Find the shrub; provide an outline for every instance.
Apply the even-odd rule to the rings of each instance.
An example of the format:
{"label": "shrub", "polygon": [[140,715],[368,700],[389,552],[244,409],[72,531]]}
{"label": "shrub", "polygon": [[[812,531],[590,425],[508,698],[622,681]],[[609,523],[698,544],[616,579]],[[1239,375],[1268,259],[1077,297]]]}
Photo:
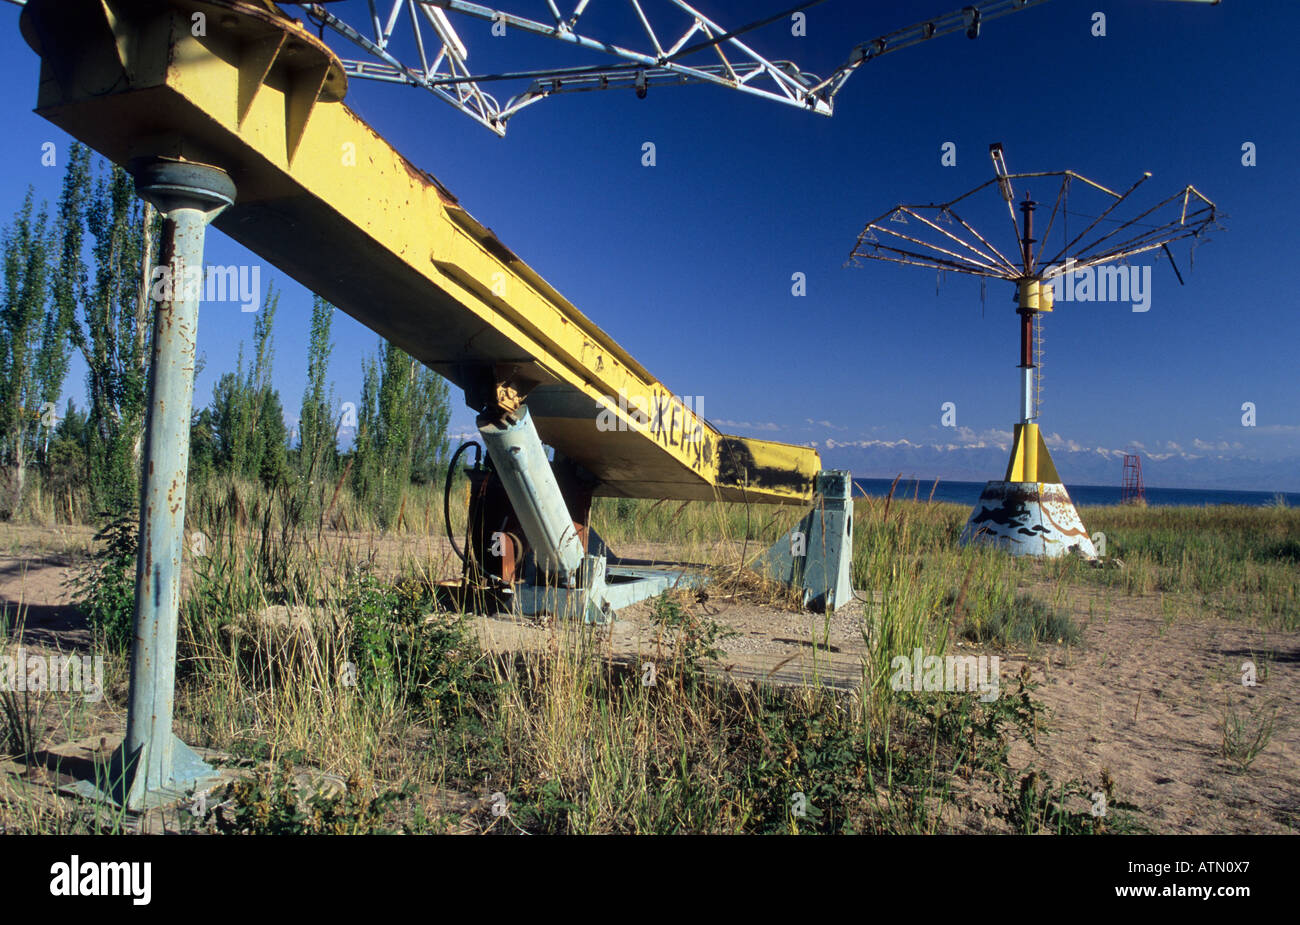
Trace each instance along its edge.
{"label": "shrub", "polygon": [[89,560],[68,582],[75,603],[85,616],[98,642],[108,649],[118,651],[127,649],[132,636],[135,606],[135,577],[138,541],[138,525],[137,514],[119,515],[104,525],[95,535],[96,548]]}
{"label": "shrub", "polygon": [[483,655],[467,617],[439,610],[428,587],[412,581],[388,587],[371,575],[362,575],[352,582],[345,594],[345,609],[351,620],[348,648],[350,660],[357,666],[356,683],[363,690],[403,702],[418,701],[428,708],[445,725],[457,725],[464,721],[478,722],[474,705],[490,698],[496,684],[483,669]]}

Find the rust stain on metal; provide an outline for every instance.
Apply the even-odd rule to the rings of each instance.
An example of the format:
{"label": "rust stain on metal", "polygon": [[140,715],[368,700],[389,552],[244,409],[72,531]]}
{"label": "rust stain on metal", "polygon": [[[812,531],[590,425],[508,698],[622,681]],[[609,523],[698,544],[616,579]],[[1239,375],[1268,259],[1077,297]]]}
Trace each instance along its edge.
{"label": "rust stain on metal", "polygon": [[[418,167],[399,152],[395,152],[399,162],[410,177],[422,186],[433,188],[444,206],[460,208],[458,199],[431,174]],[[374,139],[385,147],[390,147],[386,139],[365,120],[354,112],[354,117]]]}

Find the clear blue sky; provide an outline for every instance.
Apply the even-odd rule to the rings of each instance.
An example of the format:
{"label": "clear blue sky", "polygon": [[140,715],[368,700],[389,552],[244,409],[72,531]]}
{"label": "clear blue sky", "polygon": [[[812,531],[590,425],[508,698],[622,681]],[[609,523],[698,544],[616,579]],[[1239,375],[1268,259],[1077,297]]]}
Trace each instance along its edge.
{"label": "clear blue sky", "polygon": [[[1165,262],[1155,264],[1153,306],[1144,314],[1116,304],[1065,305],[1049,319],[1042,425],[1084,447],[1195,453],[1198,445],[1222,446],[1226,455],[1275,460],[1300,457],[1300,384],[1295,373],[1300,331],[1294,279],[1300,140],[1300,8],[1283,0],[1221,3],[1055,1],[988,24],[977,42],[953,35],[867,63],[840,94],[831,120],[720,89],[694,87],[568,95],[543,102],[515,117],[504,140],[418,90],[353,81],[347,104],[453,191],[470,211],[674,390],[703,397],[705,414],[729,431],[795,442],[899,440],[959,443],[1010,430],[1017,404],[1015,324],[1009,284],[991,282],[983,318],[977,281],[948,277],[937,296],[934,272],[879,264],[845,269],[845,259],[863,223],[897,202],[947,200],[991,176],[987,145],[1001,140],[1013,171],[1072,169],[1120,189],[1150,170],[1152,190],[1166,195],[1191,182],[1222,207],[1226,229],[1200,248],[1181,288]],[[18,9],[4,6],[0,40],[7,142],[0,150],[0,205],[7,220],[30,182],[40,197],[57,198],[60,171],[40,167],[40,143],[68,138],[34,114],[38,61],[18,35]],[[778,22],[751,37],[756,49],[824,76],[860,41],[962,5],[954,0],[896,3],[831,0],[808,11],[806,38]],[[262,267],[285,291],[277,320],[275,382],[292,416],[303,391],[310,294],[272,267]],[[195,394],[201,403],[252,333],[253,317],[226,303],[204,306],[198,341],[207,361]],[[594,57],[521,33],[491,40],[486,23],[461,25],[480,63],[590,62]],[[357,398],[362,355],[374,351],[377,337],[340,313],[331,375],[340,400]],[[793,4],[700,2],[729,26]],[[216,231],[208,237],[210,264],[260,262]],[[957,402],[960,433],[940,431],[940,405]],[[957,144],[957,167],[940,166],[940,145]],[[1258,427],[1240,426],[1244,401],[1257,405]],[[807,297],[790,295],[794,272],[807,275]],[[1105,38],[1090,34],[1096,10],[1108,14]],[[76,366],[67,393],[82,396],[84,367]],[[656,144],[657,166],[641,166],[644,141]],[[452,425],[468,431],[472,416],[458,403]],[[1258,167],[1243,167],[1241,145],[1257,147]]]}

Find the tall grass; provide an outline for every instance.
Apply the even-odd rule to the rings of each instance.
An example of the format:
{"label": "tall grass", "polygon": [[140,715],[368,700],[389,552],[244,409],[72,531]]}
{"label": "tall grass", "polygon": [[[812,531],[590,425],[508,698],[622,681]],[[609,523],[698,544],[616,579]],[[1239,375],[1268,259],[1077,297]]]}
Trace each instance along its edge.
{"label": "tall grass", "polygon": [[[667,598],[656,606],[672,657],[658,662],[648,684],[644,666],[615,657],[605,631],[559,620],[543,647],[496,655],[482,649],[470,617],[441,609],[434,585],[459,569],[441,538],[440,496],[413,490],[400,527],[382,534],[342,485],[275,491],[229,479],[213,481],[191,496],[187,531],[204,535],[201,555],[191,543],[182,616],[176,725],[183,739],[266,769],[250,784],[215,795],[218,815],[184,821],[191,828],[230,831],[448,830],[567,832],[936,832],[970,827],[968,796],[982,792],[982,825],[996,831],[1093,831],[1110,824],[1090,817],[1083,784],[1013,776],[1006,759],[1010,740],[1033,738],[1037,712],[1028,683],[988,704],[971,695],[919,694],[893,689],[890,663],[917,650],[939,656],[971,643],[1004,652],[1077,641],[1077,629],[1064,611],[1067,587],[1097,581],[1137,594],[1168,590],[1294,627],[1299,513],[1280,509],[1215,511],[1107,508],[1082,512],[1125,568],[1094,569],[1075,559],[1039,563],[955,543],[968,512],[962,506],[911,500],[857,499],[851,582],[864,598],[862,683],[854,691],[734,683],[716,670],[712,656],[727,642],[690,597]],[[591,522],[615,547],[701,562],[734,577],[798,518],[798,509],[600,499]],[[80,821],[0,797],[0,825],[22,831],[71,830]],[[347,782],[336,795],[322,795],[299,774],[274,771],[285,763]],[[104,717],[89,714],[67,724],[68,739],[103,729]],[[270,818],[263,812],[284,790],[300,809]]]}
{"label": "tall grass", "polygon": [[1090,579],[1135,594],[1159,592],[1189,595],[1195,612],[1261,624],[1288,631],[1300,628],[1300,510],[1279,506],[1259,507],[1223,506],[1192,508],[1135,508],[1120,506],[1083,509],[1082,513],[1091,530],[1106,533],[1108,553],[1122,559],[1125,568],[1095,571]]}

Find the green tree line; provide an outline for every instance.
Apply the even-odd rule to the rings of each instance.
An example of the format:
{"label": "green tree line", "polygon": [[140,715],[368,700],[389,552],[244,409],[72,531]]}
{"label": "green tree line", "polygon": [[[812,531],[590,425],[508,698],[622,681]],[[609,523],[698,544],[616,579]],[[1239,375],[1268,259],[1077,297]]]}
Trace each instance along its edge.
{"label": "green tree line", "polygon": [[[0,519],[53,514],[62,521],[89,521],[131,510],[138,504],[154,307],[148,287],[158,254],[161,220],[154,209],[136,196],[130,175],[76,143],[69,149],[57,203],[37,203],[32,187],[0,234],[3,250],[0,313]],[[191,428],[190,485],[224,475],[259,482],[270,490],[301,489],[305,494],[341,484],[344,474],[358,500],[385,526],[397,523],[408,487],[437,480],[445,470],[450,410],[448,383],[388,342],[380,341],[376,355],[362,360],[363,390],[357,402],[339,402],[329,380],[334,307],[317,296],[312,304],[307,377],[296,428],[286,426],[284,403],[272,383],[275,320],[282,296],[270,285],[261,303],[248,350],[241,345],[235,369],[219,375],[208,402],[196,395]],[[85,409],[69,400],[59,408],[74,352],[85,362]]]}

